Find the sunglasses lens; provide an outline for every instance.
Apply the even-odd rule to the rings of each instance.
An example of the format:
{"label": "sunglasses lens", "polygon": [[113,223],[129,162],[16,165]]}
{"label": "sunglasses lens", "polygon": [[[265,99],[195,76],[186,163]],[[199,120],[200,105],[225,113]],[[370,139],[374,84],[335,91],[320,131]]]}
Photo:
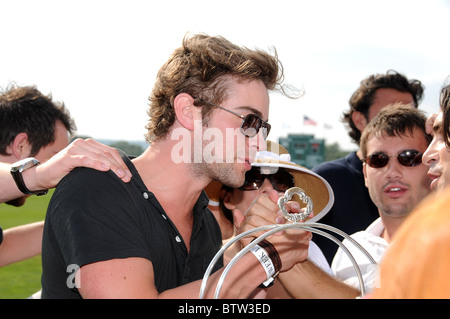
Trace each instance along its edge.
{"label": "sunglasses lens", "polygon": [[[416,150],[407,150],[400,153],[397,157],[398,162],[402,165],[408,167],[414,167],[420,165],[422,162],[422,156],[423,154]],[[390,157],[383,153],[377,153],[367,157],[366,162],[370,167],[376,168],[380,168],[384,167],[388,164]]]}
{"label": "sunglasses lens", "polygon": [[255,167],[252,168],[252,169],[246,172],[245,177],[245,181],[243,185],[238,189],[242,190],[256,190],[260,188],[263,183],[265,178],[260,172],[259,168]]}
{"label": "sunglasses lens", "polygon": [[269,175],[268,176],[272,185],[275,190],[283,192],[292,187],[294,187],[294,179],[292,175],[287,171],[283,169],[280,168],[275,174]]}
{"label": "sunglasses lens", "polygon": [[249,137],[253,137],[258,133],[261,126],[262,120],[257,116],[253,114],[248,114],[244,119],[242,125],[242,129],[245,135]]}
{"label": "sunglasses lens", "polygon": [[408,150],[403,152],[398,155],[398,160],[401,165],[408,166],[412,167],[420,165],[422,162],[422,153],[419,152],[414,150]]}
{"label": "sunglasses lens", "polygon": [[271,127],[268,123],[263,121],[261,118],[254,114],[249,114],[244,118],[241,128],[242,126],[243,133],[248,137],[252,137],[256,136],[261,128],[263,129],[263,134],[264,138],[267,138],[269,132]]}
{"label": "sunglasses lens", "polygon": [[244,185],[239,188],[241,190],[256,190],[260,188],[264,182],[265,179],[268,178],[273,188],[278,191],[284,192],[288,189],[294,186],[294,179],[292,175],[286,170],[282,168],[278,169],[276,173],[267,175],[263,174],[262,175],[259,167],[253,167],[251,170],[246,172]]}
{"label": "sunglasses lens", "polygon": [[382,153],[376,153],[378,154],[374,154],[367,157],[366,162],[370,167],[377,168],[381,168],[385,166],[386,166],[389,161],[389,157],[386,155]]}

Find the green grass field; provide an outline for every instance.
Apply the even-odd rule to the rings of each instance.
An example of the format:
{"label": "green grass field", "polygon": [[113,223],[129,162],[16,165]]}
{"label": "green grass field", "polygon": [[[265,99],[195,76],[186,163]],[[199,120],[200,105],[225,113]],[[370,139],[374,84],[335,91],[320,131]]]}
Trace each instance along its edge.
{"label": "green grass field", "polygon": [[[41,285],[41,275],[42,269],[40,255],[28,260],[17,263],[0,268],[0,299],[22,299],[28,297],[40,289]],[[47,207],[53,191],[50,191],[46,196],[32,196],[28,198],[24,206],[19,208],[10,206],[5,204],[0,204],[0,225],[3,230],[16,226],[38,221],[44,220]]]}

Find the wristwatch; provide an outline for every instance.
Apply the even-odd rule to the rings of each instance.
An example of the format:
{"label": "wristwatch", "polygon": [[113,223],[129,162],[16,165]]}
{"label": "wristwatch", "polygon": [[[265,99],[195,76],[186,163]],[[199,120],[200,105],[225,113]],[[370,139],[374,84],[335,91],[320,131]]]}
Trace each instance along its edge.
{"label": "wristwatch", "polygon": [[40,162],[34,158],[26,158],[19,161],[13,164],[10,171],[17,186],[20,191],[25,194],[30,195],[38,195],[38,196],[47,194],[48,190],[31,191],[27,188],[25,184],[22,176],[22,172],[30,168],[40,164]]}

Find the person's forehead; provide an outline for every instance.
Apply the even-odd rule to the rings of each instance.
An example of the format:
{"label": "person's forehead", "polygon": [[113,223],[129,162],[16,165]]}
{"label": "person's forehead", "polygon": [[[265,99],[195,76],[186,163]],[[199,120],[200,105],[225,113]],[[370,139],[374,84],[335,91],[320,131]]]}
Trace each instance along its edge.
{"label": "person's forehead", "polygon": [[433,132],[439,134],[443,134],[443,113],[441,110],[436,117],[433,124]]}
{"label": "person's forehead", "polygon": [[368,139],[366,148],[368,154],[375,152],[394,152],[402,151],[408,149],[416,149],[421,151],[427,148],[427,142],[420,129],[415,127],[412,134],[410,132],[406,132],[402,135],[389,136],[386,132],[378,132],[375,134],[371,134]]}
{"label": "person's forehead", "polygon": [[227,97],[224,102],[228,108],[246,113],[252,113],[257,115],[266,120],[268,120],[269,106],[269,96],[268,91],[264,84],[261,80],[243,81],[234,80],[229,82],[227,93]]}

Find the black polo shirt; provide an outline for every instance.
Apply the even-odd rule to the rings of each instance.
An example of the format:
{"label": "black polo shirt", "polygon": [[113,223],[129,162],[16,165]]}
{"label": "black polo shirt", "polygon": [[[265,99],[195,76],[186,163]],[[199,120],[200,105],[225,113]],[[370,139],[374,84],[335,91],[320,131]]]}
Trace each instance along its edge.
{"label": "black polo shirt", "polygon": [[[46,216],[43,239],[42,258],[43,271],[42,280],[42,298],[81,298],[73,282],[73,276],[78,267],[91,263],[117,258],[140,257],[150,260],[153,264],[155,285],[159,292],[201,279],[212,258],[221,247],[221,234],[220,229],[213,215],[207,207],[208,199],[203,191],[193,210],[194,220],[189,253],[180,234],[155,197],[145,186],[132,162],[125,155],[123,157],[133,176],[131,183],[123,183],[113,172],[101,172],[85,168],[78,168],[61,181],[52,197]],[[173,194],[173,200],[177,200],[177,194]],[[219,262],[216,269],[223,265]]]}

